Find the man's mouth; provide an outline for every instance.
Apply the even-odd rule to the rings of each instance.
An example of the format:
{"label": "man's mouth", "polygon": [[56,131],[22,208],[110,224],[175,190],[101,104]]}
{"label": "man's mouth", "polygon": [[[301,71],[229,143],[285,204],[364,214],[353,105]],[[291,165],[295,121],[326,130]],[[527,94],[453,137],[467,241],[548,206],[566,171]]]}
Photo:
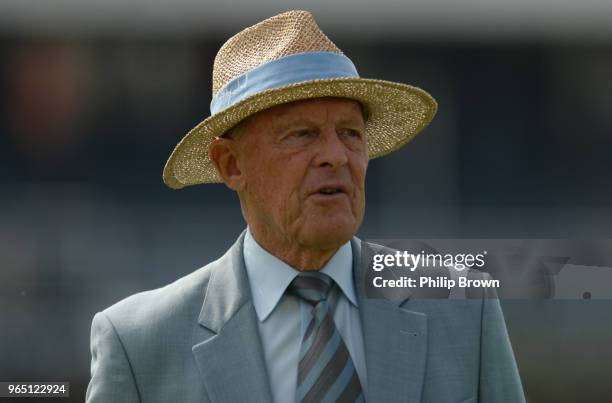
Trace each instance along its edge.
{"label": "man's mouth", "polygon": [[339,183],[328,183],[322,185],[314,190],[311,194],[315,195],[326,196],[334,196],[334,195],[338,196],[343,194],[346,195],[348,190],[343,184]]}
{"label": "man's mouth", "polygon": [[343,191],[339,188],[323,188],[319,190],[320,195],[321,194],[330,195],[342,192]]}

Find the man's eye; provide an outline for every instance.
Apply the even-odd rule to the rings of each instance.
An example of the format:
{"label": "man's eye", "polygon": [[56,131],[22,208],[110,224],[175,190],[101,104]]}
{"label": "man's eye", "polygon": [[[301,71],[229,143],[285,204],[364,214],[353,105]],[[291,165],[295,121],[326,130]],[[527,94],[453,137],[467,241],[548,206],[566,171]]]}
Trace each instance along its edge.
{"label": "man's eye", "polygon": [[314,134],[315,133],[311,130],[305,130],[307,129],[303,130],[299,130],[291,133],[290,136],[291,137],[300,138],[313,136]]}
{"label": "man's eye", "polygon": [[360,138],[362,137],[362,133],[359,131],[354,129],[350,129],[346,128],[347,129],[341,129],[339,132],[341,135],[349,137]]}

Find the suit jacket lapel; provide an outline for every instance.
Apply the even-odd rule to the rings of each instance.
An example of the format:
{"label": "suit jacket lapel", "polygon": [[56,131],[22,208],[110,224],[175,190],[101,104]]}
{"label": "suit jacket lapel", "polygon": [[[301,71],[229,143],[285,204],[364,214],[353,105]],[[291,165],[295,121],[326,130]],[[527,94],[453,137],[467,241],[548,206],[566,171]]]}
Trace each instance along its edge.
{"label": "suit jacket lapel", "polygon": [[258,328],[256,315],[252,301],[242,252],[244,236],[244,231],[237,241],[222,258],[210,265],[211,277],[208,284],[198,322],[210,332],[210,337],[200,343],[193,346],[192,350],[202,375],[211,402],[219,403],[247,401],[252,402],[268,402],[272,401],[269,383]]}
{"label": "suit jacket lapel", "polygon": [[377,402],[389,401],[414,403],[420,402],[423,384],[427,351],[427,316],[423,313],[410,310],[402,307],[409,303],[410,293],[403,299],[367,298],[365,291],[366,281],[369,281],[368,270],[361,267],[361,241],[355,237],[352,242],[354,272],[365,345],[368,388],[366,401]]}

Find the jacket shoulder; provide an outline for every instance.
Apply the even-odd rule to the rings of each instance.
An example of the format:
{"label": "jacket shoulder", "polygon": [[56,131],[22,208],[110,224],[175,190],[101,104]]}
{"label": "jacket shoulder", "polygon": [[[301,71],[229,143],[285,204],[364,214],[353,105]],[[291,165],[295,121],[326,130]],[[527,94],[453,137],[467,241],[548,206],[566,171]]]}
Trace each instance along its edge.
{"label": "jacket shoulder", "polygon": [[202,305],[213,267],[224,264],[222,257],[167,285],[156,289],[140,292],[124,299],[107,308],[102,312],[109,320],[122,338],[128,338],[133,335],[139,335],[150,330],[154,334],[163,328],[180,322],[196,324]]}

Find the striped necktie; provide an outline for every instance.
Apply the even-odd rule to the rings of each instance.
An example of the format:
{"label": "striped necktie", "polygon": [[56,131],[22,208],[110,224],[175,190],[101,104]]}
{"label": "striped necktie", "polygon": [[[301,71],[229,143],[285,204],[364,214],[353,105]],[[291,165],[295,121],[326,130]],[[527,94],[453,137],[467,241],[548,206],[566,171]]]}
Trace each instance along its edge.
{"label": "striped necktie", "polygon": [[313,305],[312,316],[306,331],[302,339],[298,369],[298,375],[296,401],[300,403],[321,402],[340,402],[344,403],[365,402],[360,383],[353,363],[346,346],[335,325],[327,299],[331,289],[334,285],[332,279],[323,273],[315,272],[306,272],[298,275],[288,287],[287,293],[298,297]]}

